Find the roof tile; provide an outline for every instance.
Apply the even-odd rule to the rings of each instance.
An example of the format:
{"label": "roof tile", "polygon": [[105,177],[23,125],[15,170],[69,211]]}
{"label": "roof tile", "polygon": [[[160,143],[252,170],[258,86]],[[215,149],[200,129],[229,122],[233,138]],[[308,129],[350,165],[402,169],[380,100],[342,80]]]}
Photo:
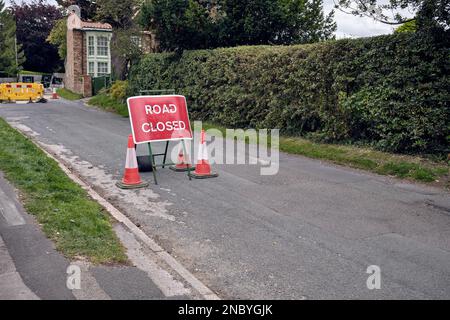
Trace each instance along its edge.
{"label": "roof tile", "polygon": [[99,29],[112,30],[112,26],[110,24],[106,23],[94,22],[90,22],[82,21],[81,24],[81,28],[84,29]]}

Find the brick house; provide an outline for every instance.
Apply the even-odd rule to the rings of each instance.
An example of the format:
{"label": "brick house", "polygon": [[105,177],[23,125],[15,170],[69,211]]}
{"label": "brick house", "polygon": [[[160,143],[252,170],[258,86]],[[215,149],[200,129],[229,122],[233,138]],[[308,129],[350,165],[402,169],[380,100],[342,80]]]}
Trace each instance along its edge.
{"label": "brick house", "polygon": [[85,97],[90,97],[92,94],[92,78],[111,74],[111,56],[110,43],[113,33],[112,25],[105,23],[82,21],[80,13],[80,9],[76,6],[69,7],[69,14],[67,22],[67,52],[64,83],[66,88],[74,92],[81,94]]}

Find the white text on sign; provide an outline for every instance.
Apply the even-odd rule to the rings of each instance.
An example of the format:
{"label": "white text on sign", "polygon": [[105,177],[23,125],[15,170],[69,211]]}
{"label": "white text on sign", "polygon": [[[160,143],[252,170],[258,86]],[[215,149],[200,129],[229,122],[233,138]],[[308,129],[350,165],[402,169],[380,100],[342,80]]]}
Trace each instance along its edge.
{"label": "white text on sign", "polygon": [[[186,129],[186,124],[182,121],[169,121],[165,122],[159,122],[155,124],[151,123],[144,123],[142,126],[142,131],[146,133],[154,132],[177,131],[182,131]],[[145,105],[146,115],[152,115],[177,114],[177,107],[175,104],[171,104],[167,105],[165,104],[161,106],[159,105]]]}

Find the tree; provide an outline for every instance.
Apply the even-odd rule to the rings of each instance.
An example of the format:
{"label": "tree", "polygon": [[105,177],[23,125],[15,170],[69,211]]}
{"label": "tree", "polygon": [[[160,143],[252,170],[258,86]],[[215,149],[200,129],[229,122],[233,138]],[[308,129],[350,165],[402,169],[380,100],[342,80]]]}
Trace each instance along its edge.
{"label": "tree", "polygon": [[50,72],[59,71],[64,66],[58,55],[58,48],[46,41],[57,20],[63,18],[60,10],[55,6],[48,4],[42,0],[35,0],[29,3],[24,3],[19,4],[12,2],[11,8],[16,20],[17,30],[17,42],[22,45],[27,60],[24,64],[24,68],[31,71]]}
{"label": "tree", "polygon": [[115,0],[96,0],[97,9],[95,19],[112,25],[114,30],[113,36],[111,40],[111,56],[113,69],[115,77],[119,79],[125,79],[131,64],[138,60],[143,53],[138,41],[142,36],[141,29],[135,24],[133,19],[138,11],[138,0],[123,0],[119,2]]}
{"label": "tree", "polygon": [[417,31],[417,25],[416,20],[412,20],[403,24],[397,28],[394,32],[395,33],[412,33]]}
{"label": "tree", "polygon": [[130,27],[133,23],[133,16],[137,13],[136,4],[137,0],[124,0],[120,1],[110,0],[96,0],[97,9],[95,18],[98,20],[109,23],[116,29],[126,29]]}
{"label": "tree", "polygon": [[222,30],[224,37],[224,42],[227,46],[244,45],[271,44],[276,43],[276,39],[284,23],[283,8],[280,6],[278,1],[268,0],[251,0],[247,1],[233,0],[224,0],[223,5],[224,18]]}
{"label": "tree", "polygon": [[13,14],[7,8],[6,10],[4,1],[0,0],[0,73],[8,75],[13,75],[17,74],[20,70],[21,66],[25,60],[24,55],[21,49],[21,46],[17,44],[15,40],[16,34],[16,25]]}
{"label": "tree", "polygon": [[63,59],[64,61],[67,55],[67,18],[65,18],[58,20],[55,24],[55,25],[51,31],[46,41],[55,46],[58,48],[58,53],[62,61]]}
{"label": "tree", "polygon": [[237,0],[148,0],[142,7],[140,21],[143,27],[155,31],[159,38],[163,50],[190,49],[198,49],[225,46],[271,44],[289,44],[313,42],[332,38],[337,25],[333,21],[333,11],[326,18],[323,13],[323,0],[249,0],[245,1]]}
{"label": "tree", "polygon": [[[368,16],[382,23],[393,25],[399,25],[416,19],[418,30],[424,29],[437,28],[449,30],[450,26],[450,0],[387,0],[382,2],[375,0],[336,0],[336,7],[347,13],[362,16]],[[403,11],[416,12],[416,16],[413,14],[405,15]]]}
{"label": "tree", "polygon": [[147,0],[143,5],[141,9],[139,20],[142,27],[156,32],[158,36],[162,50],[195,49],[209,48],[211,45],[209,41],[211,40],[212,21],[207,6],[196,0]]}
{"label": "tree", "polygon": [[323,0],[280,0],[280,4],[283,9],[283,22],[282,27],[277,37],[276,42],[280,44],[296,44],[317,42],[334,38],[334,33],[336,30],[337,26],[334,20],[334,11],[332,11],[326,16],[324,15],[323,8]]}
{"label": "tree", "polygon": [[120,80],[125,80],[128,75],[130,67],[139,61],[144,52],[141,45],[142,34],[142,30],[136,26],[134,26],[127,29],[117,29],[111,41],[112,63],[115,77]]}
{"label": "tree", "polygon": [[88,20],[92,19],[96,16],[97,8],[97,2],[99,1],[91,0],[56,0],[59,6],[63,7],[65,9],[72,5],[77,5],[80,7],[81,11],[81,15],[83,19]]}

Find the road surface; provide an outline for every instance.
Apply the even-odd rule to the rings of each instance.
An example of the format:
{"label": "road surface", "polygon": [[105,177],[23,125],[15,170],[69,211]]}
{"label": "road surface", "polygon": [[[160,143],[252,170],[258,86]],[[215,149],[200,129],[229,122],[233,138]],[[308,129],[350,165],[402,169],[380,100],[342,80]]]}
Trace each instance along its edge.
{"label": "road surface", "polygon": [[[125,213],[136,224],[205,284],[223,298],[258,299],[450,299],[450,195],[444,191],[328,164],[298,156],[281,154],[279,175],[273,176],[260,176],[258,167],[225,165],[214,167],[220,175],[218,179],[189,181],[181,174],[166,170],[158,172],[160,185],[141,191],[123,191],[116,188],[115,183],[123,171],[128,136],[130,132],[129,120],[116,115],[84,106],[82,102],[59,101],[43,104],[21,105],[0,105],[0,116],[17,128],[40,142]],[[381,290],[368,290],[366,269],[373,265],[381,267]],[[152,175],[144,173],[143,178],[151,182]]]}

